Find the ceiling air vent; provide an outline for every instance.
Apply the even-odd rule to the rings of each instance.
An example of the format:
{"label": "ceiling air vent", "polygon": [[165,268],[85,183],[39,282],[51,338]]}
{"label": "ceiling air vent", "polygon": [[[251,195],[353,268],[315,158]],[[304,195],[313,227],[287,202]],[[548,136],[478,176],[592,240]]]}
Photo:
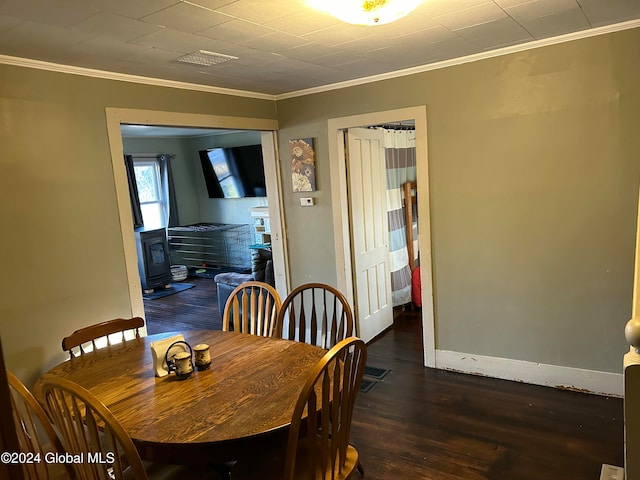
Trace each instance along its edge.
{"label": "ceiling air vent", "polygon": [[182,56],[175,59],[179,62],[205,66],[210,66],[226,62],[232,60],[237,60],[239,57],[217,53],[204,50],[198,50],[196,51]]}

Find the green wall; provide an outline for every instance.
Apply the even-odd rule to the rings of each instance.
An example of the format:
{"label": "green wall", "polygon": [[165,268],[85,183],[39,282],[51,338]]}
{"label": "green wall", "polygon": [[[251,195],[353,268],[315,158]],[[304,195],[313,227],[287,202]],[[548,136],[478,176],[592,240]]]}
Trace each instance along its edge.
{"label": "green wall", "polygon": [[184,225],[202,222],[248,224],[253,224],[249,209],[257,205],[266,205],[266,198],[218,199],[209,199],[203,176],[198,151],[211,148],[261,144],[261,132],[256,131],[237,132],[185,138],[123,138],[124,153],[168,153],[176,155],[172,164],[172,169],[176,193],[180,223]]}
{"label": "green wall", "polygon": [[[631,313],[640,152],[640,28],[359,86],[279,101],[280,149],[287,152],[287,139],[317,136],[318,208],[309,217],[285,186],[285,209],[291,237],[300,241],[289,244],[294,286],[312,276],[319,281],[336,282],[330,259],[334,254],[326,119],[418,105],[427,105],[430,203],[437,349],[609,372],[621,372],[621,357],[628,348],[622,332]],[[283,172],[287,170],[287,158],[281,158]]]}
{"label": "green wall", "polygon": [[82,326],[118,316],[130,315],[130,304],[111,159],[107,133],[105,107],[111,107],[272,119],[276,118],[274,101],[134,84],[5,65],[0,65],[0,142],[3,152],[0,158],[0,217],[2,228],[3,275],[0,280],[0,328],[8,366],[28,383],[40,372],[65,358],[60,346],[61,338]]}
{"label": "green wall", "polygon": [[[128,290],[105,117],[105,107],[278,119],[279,144],[292,285],[312,280],[336,283],[327,128],[327,118],[420,105],[427,105],[433,275],[438,349],[620,373],[622,354],[628,350],[623,334],[625,322],[630,319],[639,174],[640,126],[640,28],[390,80],[276,102],[136,84],[0,65],[0,142],[3,147],[0,182],[3,265],[1,286],[0,328],[8,366],[27,382],[63,358],[59,340],[80,326],[129,313]],[[289,181],[288,140],[303,137],[317,138],[317,207],[302,210]]]}

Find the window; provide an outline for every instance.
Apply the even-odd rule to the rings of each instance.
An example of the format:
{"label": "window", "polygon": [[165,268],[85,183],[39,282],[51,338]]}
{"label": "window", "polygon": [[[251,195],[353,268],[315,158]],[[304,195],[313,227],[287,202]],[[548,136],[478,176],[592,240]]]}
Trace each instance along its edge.
{"label": "window", "polygon": [[218,148],[209,151],[208,153],[209,159],[214,170],[215,174],[224,193],[224,198],[239,198],[241,197],[236,178],[232,172],[223,148]]}
{"label": "window", "polygon": [[134,170],[144,225],[146,229],[154,229],[166,227],[166,220],[164,212],[164,204],[165,204],[161,180],[159,162],[156,160],[138,160],[134,159]]}

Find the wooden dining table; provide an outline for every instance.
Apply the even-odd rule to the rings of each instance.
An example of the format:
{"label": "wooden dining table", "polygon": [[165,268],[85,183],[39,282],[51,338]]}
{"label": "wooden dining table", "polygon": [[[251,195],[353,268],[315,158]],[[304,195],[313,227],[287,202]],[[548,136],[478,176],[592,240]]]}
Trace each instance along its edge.
{"label": "wooden dining table", "polygon": [[147,336],[118,345],[93,351],[61,363],[43,375],[34,386],[35,395],[42,401],[41,384],[45,379],[59,376],[67,378],[86,388],[108,407],[132,439],[143,459],[161,463],[184,464],[208,464],[237,460],[261,449],[286,444],[291,417],[300,392],[313,367],[327,351],[305,343],[239,333],[210,330],[180,331],[191,346],[209,344],[212,362],[209,369],[195,372],[190,378],[179,381],[174,373],[158,378],[154,373],[150,343],[175,335],[179,332]]}

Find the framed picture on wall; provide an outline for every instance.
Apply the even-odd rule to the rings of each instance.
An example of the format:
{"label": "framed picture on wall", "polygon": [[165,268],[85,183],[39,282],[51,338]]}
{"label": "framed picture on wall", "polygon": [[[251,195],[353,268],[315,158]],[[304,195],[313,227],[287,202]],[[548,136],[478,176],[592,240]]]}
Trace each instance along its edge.
{"label": "framed picture on wall", "polygon": [[309,192],[316,191],[315,164],[315,159],[314,138],[302,138],[302,139],[289,140],[291,160],[291,169],[293,192]]}

